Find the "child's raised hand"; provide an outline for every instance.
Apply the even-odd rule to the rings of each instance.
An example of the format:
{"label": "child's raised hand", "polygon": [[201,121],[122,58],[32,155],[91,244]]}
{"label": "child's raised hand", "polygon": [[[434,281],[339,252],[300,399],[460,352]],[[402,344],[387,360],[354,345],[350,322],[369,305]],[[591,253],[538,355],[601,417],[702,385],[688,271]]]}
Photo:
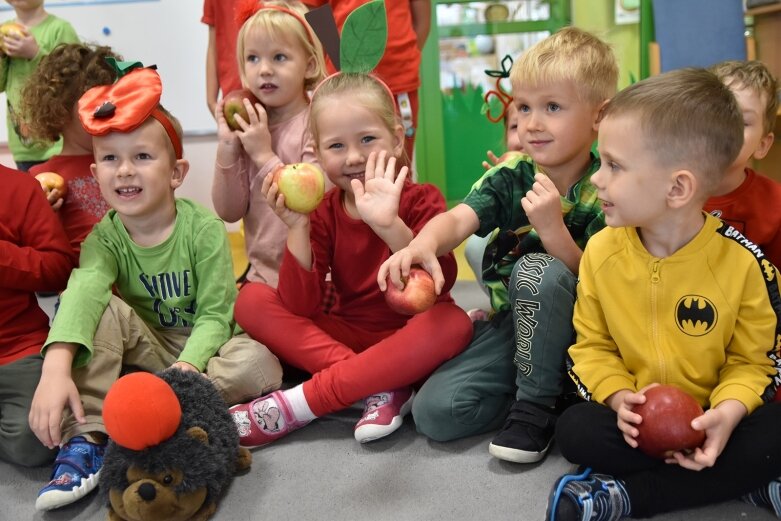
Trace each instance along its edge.
{"label": "child's raised hand", "polygon": [[489,150],[487,154],[488,161],[483,160],[482,165],[485,170],[488,170],[493,167],[499,163],[499,156],[494,155],[493,151]]}
{"label": "child's raised hand", "polygon": [[265,109],[259,102],[253,106],[249,100],[245,98],[243,102],[248,114],[249,121],[246,122],[238,115],[233,116],[241,129],[236,131],[244,149],[256,165],[260,168],[273,158],[274,154],[272,148],[270,132],[268,126],[268,117]]}
{"label": "child's raised hand", "polygon": [[708,410],[702,415],[692,420],[692,429],[705,431],[706,436],[703,445],[688,453],[678,452],[674,453],[672,458],[667,458],[666,463],[677,464],[687,469],[697,471],[713,466],[723,450],[736,426],[747,413],[746,407],[737,400],[726,400],[714,408]]}
{"label": "child's raised hand", "polygon": [[528,218],[530,223],[541,236],[546,235],[546,230],[557,229],[563,225],[563,221],[560,198],[558,190],[552,180],[544,174],[538,173],[535,176],[535,181],[532,187],[521,200],[521,205]]}
{"label": "child's raised hand", "polygon": [[273,182],[274,172],[278,169],[284,167],[280,163],[273,171],[268,173],[263,180],[261,191],[270,206],[278,217],[291,229],[308,225],[310,217],[306,214],[299,213],[291,210],[285,205],[285,196],[279,192],[277,184]]}
{"label": "child's raised hand", "polygon": [[408,168],[403,166],[396,177],[396,158],[392,156],[386,160],[387,152],[382,150],[379,154],[371,151],[366,164],[363,185],[359,180],[353,179],[351,185],[355,198],[356,207],[362,220],[373,228],[385,228],[391,226],[398,216],[399,202],[404,181],[408,174]]}

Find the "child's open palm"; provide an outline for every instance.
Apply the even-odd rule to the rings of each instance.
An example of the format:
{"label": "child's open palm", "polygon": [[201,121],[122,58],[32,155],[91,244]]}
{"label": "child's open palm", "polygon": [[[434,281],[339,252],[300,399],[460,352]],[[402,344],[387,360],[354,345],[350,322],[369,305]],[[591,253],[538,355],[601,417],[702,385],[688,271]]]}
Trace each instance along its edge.
{"label": "child's open palm", "polygon": [[393,224],[398,215],[399,202],[403,185],[409,169],[405,166],[400,169],[397,177],[395,173],[396,167],[396,157],[390,157],[386,162],[387,152],[382,150],[379,154],[372,152],[367,160],[363,186],[359,180],[352,180],[351,184],[355,198],[356,208],[362,220],[372,227],[386,228]]}

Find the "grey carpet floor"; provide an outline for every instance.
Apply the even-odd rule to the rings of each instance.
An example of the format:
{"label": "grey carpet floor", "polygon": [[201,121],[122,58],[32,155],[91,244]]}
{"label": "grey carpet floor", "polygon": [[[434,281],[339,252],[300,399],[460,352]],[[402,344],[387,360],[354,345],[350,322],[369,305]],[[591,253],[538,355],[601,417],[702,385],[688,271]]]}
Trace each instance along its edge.
{"label": "grey carpet floor", "polygon": [[[403,427],[387,438],[363,446],[354,440],[351,431],[361,412],[357,406],[318,420],[270,446],[254,451],[252,469],[235,478],[220,504],[214,520],[329,521],[441,520],[446,521],[519,521],[543,519],[549,490],[556,478],[571,468],[554,447],[544,462],[532,465],[515,465],[492,458],[486,449],[493,435],[478,436],[448,443],[433,442],[416,433],[411,418],[407,418]],[[81,520],[94,521],[106,519],[106,509],[95,493],[66,508],[44,514],[33,510],[37,491],[48,478],[50,468],[25,469],[0,462],[0,521],[23,520]],[[660,521],[709,520],[718,521],[737,520],[746,521],[775,519],[771,513],[736,500],[705,508],[679,512],[656,517]],[[473,283],[459,282],[453,292],[457,302],[467,309],[485,304],[485,299]],[[51,309],[52,302],[43,302]]]}

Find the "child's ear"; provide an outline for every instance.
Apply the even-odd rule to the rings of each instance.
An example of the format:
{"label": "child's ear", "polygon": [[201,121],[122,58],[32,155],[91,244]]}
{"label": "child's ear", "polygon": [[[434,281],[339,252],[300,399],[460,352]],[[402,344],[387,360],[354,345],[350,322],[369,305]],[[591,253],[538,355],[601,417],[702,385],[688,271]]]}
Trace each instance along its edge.
{"label": "child's ear", "polygon": [[174,164],[172,172],[171,181],[171,188],[175,190],[176,189],[181,186],[189,170],[189,162],[185,159],[178,159]]}
{"label": "child's ear", "polygon": [[763,159],[767,154],[772,146],[774,142],[774,133],[770,132],[761,139],[757,148],[752,155],[754,159],[759,160]]}
{"label": "child's ear", "polygon": [[671,183],[667,195],[668,206],[672,208],[679,208],[689,203],[699,192],[701,187],[698,179],[692,171],[682,169],[672,173],[671,178]]}
{"label": "child's ear", "polygon": [[402,155],[404,149],[405,139],[405,135],[403,125],[397,124],[393,130],[393,155],[398,158]]}
{"label": "child's ear", "polygon": [[594,131],[598,131],[599,125],[602,120],[604,115],[604,111],[607,105],[610,101],[610,98],[604,100],[596,106],[594,121],[592,127]]}
{"label": "child's ear", "polygon": [[314,56],[310,56],[307,62],[307,67],[305,71],[305,78],[308,79],[312,78],[316,75],[317,62]]}
{"label": "child's ear", "polygon": [[96,170],[97,165],[95,163],[91,163],[93,164],[90,164],[90,171],[92,175],[93,178],[97,181],[98,181],[97,172],[97,168]]}

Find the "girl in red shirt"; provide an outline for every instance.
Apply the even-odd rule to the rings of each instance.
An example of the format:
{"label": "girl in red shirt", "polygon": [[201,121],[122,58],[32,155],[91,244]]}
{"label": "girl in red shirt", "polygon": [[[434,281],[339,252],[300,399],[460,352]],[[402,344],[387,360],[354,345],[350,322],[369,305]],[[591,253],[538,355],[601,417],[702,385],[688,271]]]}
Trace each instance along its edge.
{"label": "girl in red shirt", "polygon": [[[443,197],[435,186],[407,181],[407,166],[403,166],[396,177],[396,163],[405,160],[403,130],[388,88],[370,75],[341,73],[327,78],[313,94],[310,123],[318,158],[334,187],[311,215],[290,211],[268,175],[262,189],[274,211],[289,229],[277,290],[260,283],[247,284],[239,293],[234,316],[243,329],[288,364],[312,374],[312,378],[291,389],[277,392],[231,408],[244,447],[262,446],[322,416],[350,406],[363,398],[366,407],[355,429],[355,438],[362,443],[386,436],[400,427],[415,395],[411,387],[465,348],[472,335],[471,322],[446,292],[455,281],[457,268],[452,252],[440,258],[447,285],[432,308],[411,317],[391,311],[376,283],[377,268],[394,252],[406,245],[430,218],[446,209]],[[327,315],[321,305],[326,275],[330,272],[339,299]]]}

